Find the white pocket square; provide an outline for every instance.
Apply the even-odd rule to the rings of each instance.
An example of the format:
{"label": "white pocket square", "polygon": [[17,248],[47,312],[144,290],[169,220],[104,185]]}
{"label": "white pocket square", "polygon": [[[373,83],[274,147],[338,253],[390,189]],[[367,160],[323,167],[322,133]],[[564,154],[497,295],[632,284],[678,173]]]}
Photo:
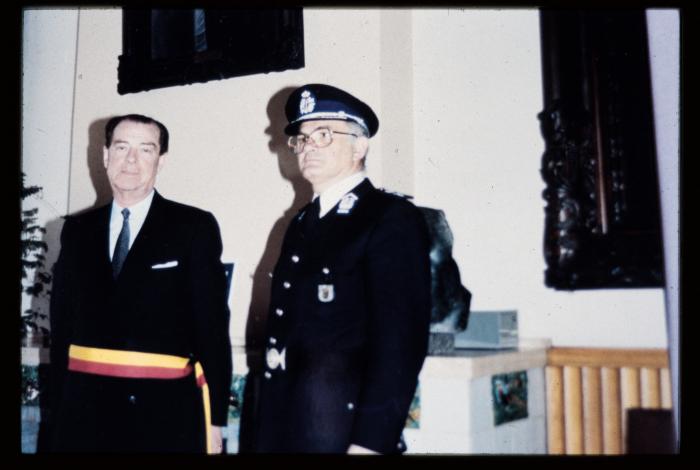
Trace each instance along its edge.
{"label": "white pocket square", "polygon": [[151,269],[165,269],[174,267],[178,265],[178,261],[168,261],[168,262],[157,264],[151,266]]}

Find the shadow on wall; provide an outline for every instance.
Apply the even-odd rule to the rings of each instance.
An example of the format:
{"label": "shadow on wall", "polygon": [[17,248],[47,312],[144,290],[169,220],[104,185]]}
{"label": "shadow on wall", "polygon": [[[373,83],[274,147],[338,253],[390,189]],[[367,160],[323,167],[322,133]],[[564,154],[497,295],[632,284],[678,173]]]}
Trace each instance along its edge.
{"label": "shadow on wall", "polygon": [[286,87],[277,92],[270,99],[266,109],[270,124],[264,132],[270,137],[268,147],[278,161],[278,166],[281,177],[292,184],[294,198],[289,207],[273,225],[268,236],[263,254],[254,273],[250,305],[246,325],[246,354],[249,372],[244,393],[239,442],[239,452],[244,453],[253,451],[255,430],[254,426],[259,382],[263,367],[263,358],[262,351],[265,326],[268,312],[271,281],[269,274],[273,271],[279,255],[285,232],[290,222],[300,209],[310,201],[313,193],[310,184],[304,180],[299,171],[296,159],[287,146],[287,136],[282,132],[287,122],[283,109],[289,96],[297,87]]}
{"label": "shadow on wall", "polygon": [[112,194],[103,161],[103,151],[105,143],[104,138],[104,129],[106,124],[111,117],[96,120],[90,125],[88,130],[89,136],[88,146],[86,155],[90,178],[96,194],[96,198],[92,206],[93,208],[101,206],[111,202]]}
{"label": "shadow on wall", "polygon": [[[40,415],[37,434],[36,453],[44,453],[49,451],[49,434],[51,414],[51,406],[50,399],[51,393],[50,372],[50,363],[45,363],[42,358],[39,368],[38,378],[39,396],[39,411]],[[46,231],[42,240],[48,244],[47,260],[51,263],[45,266],[46,270],[50,272],[53,279],[53,267],[60,251],[60,236],[64,221],[64,217],[57,217],[46,222],[45,227]],[[46,313],[50,322],[50,300],[51,286],[47,286],[48,291],[45,296],[36,296],[32,298],[31,309]],[[48,338],[43,338],[42,345],[47,348],[50,344],[50,331]]]}
{"label": "shadow on wall", "polygon": [[88,144],[85,155],[91,183],[95,192],[95,200],[91,205],[75,210],[71,210],[71,215],[77,215],[87,211],[110,203],[112,199],[112,192],[103,162],[103,152],[105,144],[105,126],[112,116],[93,121],[88,128]]}

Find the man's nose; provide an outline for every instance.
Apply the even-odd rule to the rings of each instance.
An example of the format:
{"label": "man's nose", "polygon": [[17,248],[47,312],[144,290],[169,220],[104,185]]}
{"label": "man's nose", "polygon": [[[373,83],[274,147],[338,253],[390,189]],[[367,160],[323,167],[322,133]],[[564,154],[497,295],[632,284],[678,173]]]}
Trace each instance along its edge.
{"label": "man's nose", "polygon": [[133,148],[132,148],[128,151],[127,156],[127,161],[131,162],[135,162],[137,159],[137,149]]}

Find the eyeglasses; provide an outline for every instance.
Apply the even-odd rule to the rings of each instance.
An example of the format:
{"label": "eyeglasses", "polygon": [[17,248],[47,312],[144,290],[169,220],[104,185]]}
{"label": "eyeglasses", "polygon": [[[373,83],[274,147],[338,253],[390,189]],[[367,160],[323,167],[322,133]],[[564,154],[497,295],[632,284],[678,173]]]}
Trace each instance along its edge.
{"label": "eyeglasses", "polygon": [[333,141],[333,135],[335,134],[348,135],[356,137],[360,137],[357,134],[332,130],[328,128],[323,127],[314,130],[308,135],[301,133],[295,136],[290,136],[287,143],[296,155],[297,154],[301,153],[306,143],[311,143],[318,148],[328,147]]}

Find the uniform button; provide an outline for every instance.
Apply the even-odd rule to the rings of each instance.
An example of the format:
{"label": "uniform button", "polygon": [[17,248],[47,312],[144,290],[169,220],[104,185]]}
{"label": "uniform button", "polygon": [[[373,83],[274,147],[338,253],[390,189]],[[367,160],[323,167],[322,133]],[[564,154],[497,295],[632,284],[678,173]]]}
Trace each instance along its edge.
{"label": "uniform button", "polygon": [[272,272],[268,272],[268,276],[269,278],[273,278],[273,274]]}
{"label": "uniform button", "polygon": [[284,312],[282,309],[278,308],[275,311],[275,312],[278,316],[282,316]]}
{"label": "uniform button", "polygon": [[292,255],[291,259],[293,263],[298,263],[300,259],[299,256],[295,255]]}
{"label": "uniform button", "polygon": [[325,274],[329,274],[330,271],[329,268],[325,267],[322,270],[322,272]]}
{"label": "uniform button", "polygon": [[272,337],[269,338],[269,343],[273,345],[275,345],[277,342],[276,338]]}
{"label": "uniform button", "polygon": [[286,280],[283,284],[283,286],[285,289],[289,289],[291,286],[292,285],[288,282]]}
{"label": "uniform button", "polygon": [[135,404],[136,402],[136,397],[134,395],[130,395],[128,398],[129,403],[131,404]]}
{"label": "uniform button", "polygon": [[353,410],[354,408],[354,404],[352,402],[348,402],[350,403],[347,403],[347,409],[349,410]]}
{"label": "uniform button", "polygon": [[264,376],[266,379],[270,379],[271,377],[271,373],[268,371],[267,370],[264,374]]}

